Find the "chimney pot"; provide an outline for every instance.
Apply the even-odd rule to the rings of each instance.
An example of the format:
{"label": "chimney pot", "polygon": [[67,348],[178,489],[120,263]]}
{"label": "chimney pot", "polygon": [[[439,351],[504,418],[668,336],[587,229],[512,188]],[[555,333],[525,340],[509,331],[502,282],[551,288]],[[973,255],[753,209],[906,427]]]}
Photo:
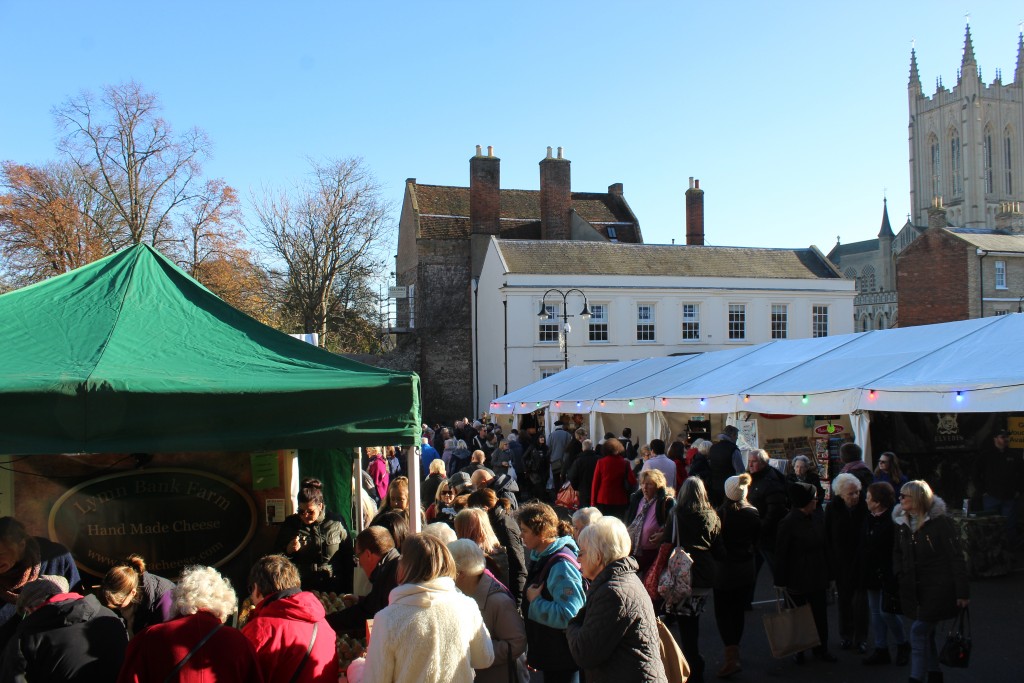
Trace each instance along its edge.
{"label": "chimney pot", "polygon": [[476,156],[479,157],[482,155],[482,149],[481,145],[476,145]]}
{"label": "chimney pot", "polygon": [[690,176],[692,177],[689,177],[689,188],[692,189],[694,188],[694,177]]}
{"label": "chimney pot", "polygon": [[488,151],[487,157],[493,157],[494,155],[494,147],[489,145],[487,149]]}
{"label": "chimney pot", "polygon": [[557,149],[557,158],[559,159],[563,159],[563,149],[560,145]]}
{"label": "chimney pot", "polygon": [[552,147],[548,145],[547,149],[546,158],[551,160],[552,156]]}
{"label": "chimney pot", "polygon": [[695,179],[694,182],[694,189],[700,189],[699,180],[700,179]]}

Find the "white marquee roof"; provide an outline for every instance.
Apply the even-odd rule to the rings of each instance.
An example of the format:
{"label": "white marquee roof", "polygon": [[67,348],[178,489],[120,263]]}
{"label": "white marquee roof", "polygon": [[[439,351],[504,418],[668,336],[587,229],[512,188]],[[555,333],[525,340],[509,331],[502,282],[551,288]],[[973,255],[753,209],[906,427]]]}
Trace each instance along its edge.
{"label": "white marquee roof", "polygon": [[1024,332],[1024,314],[1013,314],[964,321],[859,333],[814,339],[784,340],[688,356],[666,357],[573,367],[496,399],[489,407],[494,414],[527,413],[542,407],[564,412],[646,413],[654,411],[695,413],[724,413],[747,411],[774,414],[848,414],[863,410],[910,412],[1004,412],[1024,409],[1024,353],[1020,353]]}

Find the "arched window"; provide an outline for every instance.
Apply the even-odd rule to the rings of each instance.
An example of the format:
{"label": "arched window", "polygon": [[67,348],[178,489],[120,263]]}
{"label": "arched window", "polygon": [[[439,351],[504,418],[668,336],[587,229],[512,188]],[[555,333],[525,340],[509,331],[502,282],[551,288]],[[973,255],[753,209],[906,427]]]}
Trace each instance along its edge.
{"label": "arched window", "polygon": [[928,137],[928,143],[930,151],[930,170],[932,193],[932,197],[938,197],[942,195],[941,182],[941,158],[939,142],[936,136],[933,134]]}
{"label": "arched window", "polygon": [[1012,174],[1013,166],[1013,132],[1011,127],[1007,126],[1004,132],[1005,187],[1005,191],[1008,196],[1012,196],[1013,192],[1013,178]]}
{"label": "arched window", "polygon": [[952,196],[958,196],[963,193],[962,178],[962,166],[961,149],[959,133],[955,128],[951,128],[949,136],[950,138],[950,157],[952,188]]}
{"label": "arched window", "polygon": [[888,325],[885,312],[880,312],[877,317],[876,322],[876,329],[883,330],[888,328]]}
{"label": "arched window", "polygon": [[866,313],[861,316],[860,327],[860,331],[865,332],[871,330],[871,323],[870,316]]}
{"label": "arched window", "polygon": [[875,271],[872,265],[867,265],[862,269],[861,280],[861,286],[860,291],[864,293],[874,291],[876,283],[875,280]]}
{"label": "arched window", "polygon": [[984,134],[983,145],[983,165],[984,169],[983,174],[985,186],[985,191],[988,195],[994,192],[993,153],[992,131],[990,126],[986,126]]}

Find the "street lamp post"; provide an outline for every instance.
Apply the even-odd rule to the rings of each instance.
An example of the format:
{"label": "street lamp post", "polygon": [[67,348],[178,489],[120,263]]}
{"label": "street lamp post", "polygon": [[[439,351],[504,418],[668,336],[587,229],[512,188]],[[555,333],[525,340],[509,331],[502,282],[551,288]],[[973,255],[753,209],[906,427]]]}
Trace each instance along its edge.
{"label": "street lamp post", "polygon": [[590,318],[591,314],[588,308],[586,295],[582,291],[577,288],[571,288],[565,291],[555,288],[546,291],[542,297],[537,317],[543,319],[549,318],[546,307],[546,299],[549,294],[554,293],[560,295],[563,300],[563,305],[561,313],[561,317],[563,322],[562,328],[563,340],[563,353],[564,369],[568,369],[568,335],[571,330],[568,320],[572,316],[567,313],[567,299],[568,295],[574,292],[578,293],[583,299],[583,309],[578,315],[585,320]]}

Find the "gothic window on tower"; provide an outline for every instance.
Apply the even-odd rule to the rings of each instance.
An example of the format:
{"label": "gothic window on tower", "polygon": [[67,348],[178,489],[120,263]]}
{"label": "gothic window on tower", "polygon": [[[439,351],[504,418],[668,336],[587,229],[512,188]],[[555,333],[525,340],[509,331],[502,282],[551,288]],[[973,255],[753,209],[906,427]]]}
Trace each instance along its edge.
{"label": "gothic window on tower", "polygon": [[862,269],[861,286],[860,291],[863,293],[868,293],[874,291],[876,286],[875,279],[875,271],[872,265],[867,265]]}
{"label": "gothic window on tower", "polygon": [[929,137],[929,144],[931,152],[931,169],[932,195],[935,197],[941,196],[942,192],[941,185],[941,163],[940,146],[936,137],[933,135]]}
{"label": "gothic window on tower", "polygon": [[983,157],[985,192],[990,195],[994,190],[992,137],[990,129],[986,128],[984,139]]}
{"label": "gothic window on tower", "polygon": [[1012,130],[1007,126],[1004,137],[1004,145],[1005,149],[1004,153],[1005,161],[1005,191],[1007,195],[1013,195],[1012,164]]}
{"label": "gothic window on tower", "polygon": [[951,131],[950,148],[951,175],[952,177],[952,195],[957,196],[961,195],[963,191],[962,180],[962,165],[960,139],[957,131],[955,129]]}

